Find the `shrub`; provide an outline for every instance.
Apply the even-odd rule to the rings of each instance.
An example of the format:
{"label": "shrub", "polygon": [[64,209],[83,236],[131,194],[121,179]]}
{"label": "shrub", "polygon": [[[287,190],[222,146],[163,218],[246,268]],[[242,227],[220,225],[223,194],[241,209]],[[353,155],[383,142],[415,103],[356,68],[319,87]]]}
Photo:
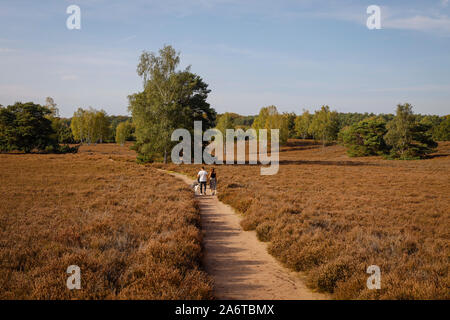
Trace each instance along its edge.
{"label": "shrub", "polygon": [[73,146],[75,147],[71,147],[68,145],[57,145],[55,146],[47,146],[43,151],[42,149],[41,153],[45,153],[49,154],[51,153],[58,154],[73,153],[77,153],[78,151],[79,145]]}
{"label": "shrub", "polygon": [[340,281],[345,281],[351,276],[353,272],[351,264],[351,258],[342,257],[336,260],[330,262],[326,264],[322,265],[311,273],[310,284],[315,287],[322,291],[333,293],[336,287],[336,284]]}
{"label": "shrub", "polygon": [[266,242],[271,240],[272,224],[268,222],[264,222],[256,227],[256,232],[257,236],[260,241]]}
{"label": "shrub", "polygon": [[243,217],[245,218],[240,222],[240,224],[244,231],[248,231],[255,230],[258,225],[256,221],[251,218],[247,217]]}
{"label": "shrub", "polygon": [[365,119],[357,123],[342,129],[339,135],[339,137],[343,145],[347,147],[347,152],[349,156],[361,156],[380,155],[387,151],[387,147],[383,137],[386,133],[386,124],[383,119],[374,117],[372,118]]}
{"label": "shrub", "polygon": [[72,147],[68,145],[59,145],[56,153],[77,153],[79,148],[79,145],[74,146]]}

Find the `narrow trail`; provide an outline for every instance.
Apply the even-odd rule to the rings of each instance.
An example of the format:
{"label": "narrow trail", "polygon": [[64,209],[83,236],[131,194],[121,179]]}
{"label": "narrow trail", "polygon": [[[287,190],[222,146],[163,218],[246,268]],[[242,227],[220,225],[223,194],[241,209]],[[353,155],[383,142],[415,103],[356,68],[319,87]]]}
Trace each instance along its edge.
{"label": "narrow trail", "polygon": [[[307,288],[298,273],[293,272],[279,264],[267,251],[266,244],[257,240],[255,231],[243,231],[240,225],[240,218],[231,207],[221,202],[214,196],[196,196],[200,208],[204,247],[205,251],[203,263],[206,271],[214,280],[214,296],[218,299],[269,299],[280,300],[289,299],[293,300],[314,299],[327,299],[327,296],[313,292]],[[160,170],[184,181],[191,185],[194,180],[182,174]]]}

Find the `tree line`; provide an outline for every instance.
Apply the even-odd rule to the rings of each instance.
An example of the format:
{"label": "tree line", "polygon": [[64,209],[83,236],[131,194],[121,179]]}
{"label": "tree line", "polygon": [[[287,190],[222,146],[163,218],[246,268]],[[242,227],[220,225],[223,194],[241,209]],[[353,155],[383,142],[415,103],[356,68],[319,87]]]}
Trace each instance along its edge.
{"label": "tree line", "polygon": [[[388,122],[383,116],[375,116],[369,117],[345,127],[339,133],[338,141],[347,148],[347,153],[351,156],[361,156],[382,155],[387,158],[396,159],[420,159],[435,151],[437,144],[435,140],[448,140],[450,128],[449,117],[445,117],[437,127],[433,127],[428,121],[428,117],[418,117],[413,113],[411,104],[406,103],[397,105],[396,114]],[[441,135],[442,131],[446,131],[446,134]]]}
{"label": "tree line", "polygon": [[[407,103],[397,106],[396,114],[382,114],[376,115],[372,113],[341,113],[331,110],[329,106],[323,106],[312,114],[306,109],[299,115],[292,113],[279,113],[275,106],[263,107],[257,116],[243,116],[233,113],[226,113],[218,115],[216,128],[224,133],[228,129],[280,129],[280,144],[286,144],[289,138],[306,139],[313,139],[317,141],[321,141],[324,146],[336,142],[346,146],[348,155],[355,156],[382,155],[387,158],[410,159],[422,158],[434,151],[437,145],[435,141],[450,141],[450,115],[444,116],[414,114],[411,105]],[[245,125],[241,124],[244,119],[249,120]]]}
{"label": "tree line", "polygon": [[177,142],[171,140],[171,134],[175,129],[184,128],[193,133],[195,121],[202,121],[203,130],[214,128],[222,131],[224,138],[226,129],[279,129],[280,144],[286,144],[290,138],[313,139],[320,142],[324,145],[337,142],[347,147],[347,151],[350,156],[382,155],[392,158],[410,159],[421,158],[434,151],[437,141],[450,141],[450,116],[414,115],[409,104],[398,105],[396,114],[340,113],[325,105],[313,113],[307,110],[298,115],[294,113],[280,113],[275,105],[261,108],[258,115],[244,116],[228,112],[218,115],[206,100],[210,91],[208,86],[200,76],[191,72],[190,66],[180,70],[180,53],[170,46],[164,46],[157,54],[144,51],[140,56],[136,71],[142,79],[143,89],[128,96],[130,116],[109,116],[105,111],[91,108],[76,110],[71,118],[61,118],[56,104],[52,98],[48,97],[44,106],[32,103],[18,103],[5,107],[0,106],[0,151],[18,150],[28,152],[34,149],[47,152],[69,150],[68,144],[115,142],[123,145],[125,141],[134,140],[133,148],[138,153],[137,159],[142,162],[163,160],[167,162],[167,154]]}
{"label": "tree line", "polygon": [[58,108],[52,97],[47,97],[45,105],[36,104],[32,102],[23,103],[19,102],[6,107],[0,106],[0,152],[21,151],[27,153],[34,151],[49,153],[58,153],[75,152],[79,149],[73,144],[92,143],[115,142],[122,144],[126,141],[134,140],[134,127],[129,116],[108,116],[104,110],[96,110],[92,108],[85,109],[79,108],[74,114],[72,118],[60,118]]}
{"label": "tree line", "polygon": [[[70,126],[74,142],[91,144],[94,143],[111,143],[115,142],[123,145],[125,141],[134,141],[134,126],[131,125],[131,118],[127,116],[108,116],[104,110],[97,110],[90,107],[86,109],[79,108],[70,120]],[[124,130],[124,124],[127,124],[126,130]]]}
{"label": "tree line", "polygon": [[21,151],[27,153],[36,150],[40,152],[53,153],[59,153],[76,152],[78,148],[65,145],[61,145],[59,142],[64,130],[64,124],[59,121],[57,115],[57,110],[30,102],[26,103],[17,102],[13,105],[5,107],[0,107],[0,152]]}

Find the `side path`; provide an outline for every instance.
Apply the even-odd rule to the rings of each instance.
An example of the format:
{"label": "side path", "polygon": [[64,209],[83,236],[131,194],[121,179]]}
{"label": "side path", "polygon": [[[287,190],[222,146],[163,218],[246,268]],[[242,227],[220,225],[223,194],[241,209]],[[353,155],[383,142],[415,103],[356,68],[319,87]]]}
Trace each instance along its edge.
{"label": "side path", "polygon": [[[267,251],[266,244],[257,240],[256,233],[252,231],[243,231],[240,225],[240,218],[230,206],[226,205],[213,196],[196,196],[200,208],[203,237],[205,252],[203,264],[207,273],[211,275],[214,280],[214,294],[217,299],[273,299],[280,300],[289,299],[293,300],[312,299],[327,299],[327,296],[313,292],[307,288],[298,274],[285,268],[272,257]],[[182,180],[188,184],[192,184],[194,180],[182,174],[160,170]]]}

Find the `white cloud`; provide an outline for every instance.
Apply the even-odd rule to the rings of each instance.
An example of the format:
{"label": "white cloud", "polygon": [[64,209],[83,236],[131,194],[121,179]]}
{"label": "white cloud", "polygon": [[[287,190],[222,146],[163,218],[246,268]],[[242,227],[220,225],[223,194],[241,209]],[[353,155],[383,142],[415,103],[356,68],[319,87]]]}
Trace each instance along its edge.
{"label": "white cloud", "polygon": [[446,33],[450,33],[450,18],[445,16],[435,17],[416,15],[416,16],[405,18],[389,18],[384,20],[382,24],[382,28],[403,29],[409,30],[426,31],[438,31]]}
{"label": "white cloud", "polygon": [[[390,29],[407,30],[431,32],[438,34],[450,34],[450,19],[447,15],[443,14],[444,9],[441,7],[448,7],[450,0],[441,0],[436,6],[418,7],[414,9],[409,9],[399,5],[381,6],[382,29]],[[339,1],[339,5],[331,5],[323,7],[315,7],[309,10],[284,13],[285,17],[292,17],[300,19],[304,17],[310,17],[320,19],[332,19],[340,21],[353,22],[365,27],[368,16],[366,12],[367,6],[359,4],[345,2],[342,5]]]}
{"label": "white cloud", "polygon": [[[450,17],[443,13],[444,9],[441,7],[448,7],[450,0],[441,0],[437,5],[425,7],[417,7],[414,9],[409,9],[402,6],[395,5],[389,6],[381,6],[382,29],[390,29],[407,30],[431,32],[437,34],[445,34],[450,35]],[[308,10],[303,12],[288,13],[299,18],[303,16],[308,17],[314,17],[320,19],[332,19],[342,21],[353,22],[365,26],[368,16],[366,13],[366,6],[359,4],[352,3],[340,4],[339,2],[339,6],[330,6],[323,9]]]}

